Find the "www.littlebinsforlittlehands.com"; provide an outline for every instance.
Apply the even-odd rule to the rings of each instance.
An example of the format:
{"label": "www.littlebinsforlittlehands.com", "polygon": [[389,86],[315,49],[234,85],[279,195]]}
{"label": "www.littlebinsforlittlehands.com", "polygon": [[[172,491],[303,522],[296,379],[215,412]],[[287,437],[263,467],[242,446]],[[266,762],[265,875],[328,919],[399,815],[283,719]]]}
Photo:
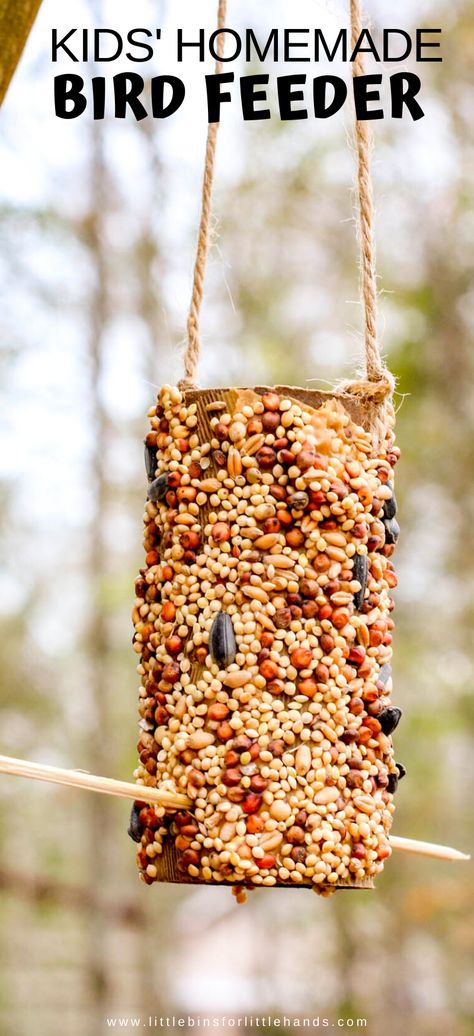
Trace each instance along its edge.
{"label": "www.littlebinsforlittlehands.com", "polygon": [[248,1015],[229,1016],[223,1015],[208,1016],[194,1015],[152,1016],[144,1017],[124,1015],[106,1017],[106,1027],[113,1029],[164,1029],[189,1031],[195,1029],[221,1031],[242,1029],[247,1032],[256,1029],[308,1030],[322,1028],[335,1028],[341,1031],[352,1029],[367,1029],[367,1018],[340,1018],[332,1020],[324,1016]]}

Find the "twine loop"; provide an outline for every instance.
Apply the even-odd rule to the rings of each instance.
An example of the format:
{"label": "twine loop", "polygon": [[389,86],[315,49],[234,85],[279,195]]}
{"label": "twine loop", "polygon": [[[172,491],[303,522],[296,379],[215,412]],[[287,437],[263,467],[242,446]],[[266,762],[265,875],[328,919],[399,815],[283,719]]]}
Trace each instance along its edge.
{"label": "twine loop", "polygon": [[[377,326],[377,293],[373,195],[371,163],[373,139],[369,121],[355,118],[355,144],[357,160],[357,195],[360,280],[364,322],[365,378],[342,382],[336,388],[336,394],[348,393],[359,398],[365,410],[367,428],[372,434],[375,448],[380,448],[393,421],[392,399],[395,382],[393,376],[385,366],[380,351]],[[185,375],[177,385],[181,390],[197,388],[197,372],[201,346],[199,324],[204,291],[204,278],[211,237],[211,209],[217,138],[219,123],[210,123],[207,136],[202,192],[201,211],[190,306],[187,322],[187,344],[184,356]],[[227,11],[227,0],[218,0],[216,75],[221,73],[224,50],[224,33]],[[354,50],[362,33],[361,0],[349,0],[352,50]],[[352,64],[353,78],[365,74],[365,54],[359,50]]]}
{"label": "twine loop", "polygon": [[[207,260],[211,239],[211,214],[212,194],[215,166],[217,136],[220,123],[209,123],[206,145],[201,204],[201,212],[194,269],[191,299],[187,323],[187,345],[184,356],[185,377],[178,383],[179,390],[197,388],[197,372],[201,347],[199,324],[204,291],[204,279]],[[219,0],[218,6],[217,27],[219,34],[217,38],[217,56],[215,68],[215,75],[222,73],[222,60],[224,52],[224,34],[227,12],[227,0]]]}

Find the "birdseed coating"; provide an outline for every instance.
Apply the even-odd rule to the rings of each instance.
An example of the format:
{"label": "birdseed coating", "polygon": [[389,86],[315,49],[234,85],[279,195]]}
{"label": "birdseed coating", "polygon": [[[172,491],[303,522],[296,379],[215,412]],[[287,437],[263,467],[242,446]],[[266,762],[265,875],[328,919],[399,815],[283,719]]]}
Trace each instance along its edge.
{"label": "birdseed coating", "polygon": [[134,775],[139,783],[187,794],[193,808],[174,814],[136,800],[129,834],[140,843],[137,856],[141,877],[148,885],[163,878],[160,859],[166,839],[173,839],[183,880],[235,884],[238,900],[244,887],[309,885],[325,896],[340,886],[370,884],[391,852],[388,837],[394,808],[393,793],[404,768],[395,764],[390,736],[401,715],[391,702],[392,592],[397,582],[391,559],[398,533],[392,472],[399,455],[389,426],[384,451],[374,456],[370,435],[352,419],[340,400],[331,397],[317,408],[272,390],[222,390],[221,396],[201,407],[174,387],[164,386],[149,413],[151,429],[145,438],[145,462],[149,485],[144,517],[146,562],[136,582],[134,649],[141,658],[139,763]]}

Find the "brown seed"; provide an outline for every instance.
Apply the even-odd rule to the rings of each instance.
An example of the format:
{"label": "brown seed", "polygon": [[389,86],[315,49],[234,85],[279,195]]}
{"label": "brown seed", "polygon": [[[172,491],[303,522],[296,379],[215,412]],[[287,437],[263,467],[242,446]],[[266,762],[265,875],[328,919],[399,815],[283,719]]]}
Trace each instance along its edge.
{"label": "brown seed", "polygon": [[202,470],[201,466],[198,461],[194,460],[189,466],[189,474],[192,479],[201,479],[202,475]]}
{"label": "brown seed", "polygon": [[262,818],[255,815],[249,815],[246,825],[247,830],[250,834],[254,834],[259,833],[264,830],[264,822]]}
{"label": "brown seed", "polygon": [[247,434],[250,436],[257,435],[261,435],[263,427],[262,422],[259,418],[254,418],[248,421],[247,428]]}
{"label": "brown seed", "polygon": [[183,645],[181,639],[177,636],[173,636],[165,640],[165,647],[168,653],[172,655],[177,655],[181,652]]}
{"label": "brown seed", "polygon": [[288,628],[292,620],[290,608],[281,608],[276,611],[273,619],[275,626],[280,629],[284,629]]}
{"label": "brown seed", "polygon": [[227,794],[227,798],[233,803],[240,803],[244,800],[246,793],[244,788],[238,787],[233,787],[228,790]]}
{"label": "brown seed", "polygon": [[223,441],[228,438],[228,426],[222,422],[218,422],[213,429],[213,434],[218,440]]}
{"label": "brown seed", "polygon": [[261,869],[266,869],[270,870],[274,867],[276,863],[276,859],[274,855],[270,854],[267,854],[262,857],[256,860],[257,866]]}
{"label": "brown seed", "polygon": [[285,536],[286,541],[289,546],[294,547],[299,547],[303,545],[305,541],[305,537],[303,533],[300,529],[295,528],[287,532]]}
{"label": "brown seed", "polygon": [[258,451],[256,455],[257,462],[262,470],[269,470],[276,464],[277,458],[276,452],[270,446],[262,446]]}
{"label": "brown seed", "polygon": [[249,751],[252,744],[251,739],[246,735],[238,735],[234,740],[232,744],[232,750],[240,754],[241,753]]}
{"label": "brown seed", "polygon": [[279,668],[277,664],[269,659],[265,659],[259,667],[260,674],[267,680],[273,681],[277,677],[279,672]]}
{"label": "brown seed", "polygon": [[290,655],[292,665],[298,669],[304,669],[309,667],[313,657],[311,650],[308,648],[304,648],[298,647]]}
{"label": "brown seed", "polygon": [[190,839],[180,835],[175,837],[175,847],[181,852],[189,848],[191,840]]}
{"label": "brown seed", "polygon": [[254,793],[248,793],[245,797],[242,803],[242,809],[248,814],[253,814],[258,812],[261,807],[263,800],[261,796]]}
{"label": "brown seed", "polygon": [[350,618],[350,614],[347,608],[338,608],[333,611],[332,618],[332,623],[336,629],[341,629],[348,623]]}
{"label": "brown seed", "polygon": [[301,846],[294,846],[291,851],[290,855],[292,860],[296,863],[304,863],[306,858],[306,849]]}
{"label": "brown seed", "polygon": [[267,412],[262,415],[262,422],[263,428],[265,432],[275,432],[278,427],[280,423],[280,415],[277,413],[271,412]]}
{"label": "brown seed", "polygon": [[286,746],[284,741],[280,739],[276,740],[269,742],[268,749],[276,759],[280,757],[285,753]]}
{"label": "brown seed", "polygon": [[287,493],[285,487],[278,484],[275,484],[270,487],[270,492],[272,497],[278,502],[282,502],[286,500]]}
{"label": "brown seed", "polygon": [[251,791],[260,794],[266,789],[267,785],[267,781],[259,774],[258,774],[251,777],[250,783],[250,787]]}
{"label": "brown seed", "polygon": [[236,767],[239,763],[240,758],[237,752],[231,749],[226,752],[224,757],[224,761],[227,767],[232,768]]}
{"label": "brown seed", "polygon": [[276,697],[281,696],[284,692],[284,683],[280,680],[273,680],[267,684],[266,690],[270,693]]}
{"label": "brown seed", "polygon": [[273,517],[266,520],[263,525],[263,530],[265,535],[274,534],[279,532],[281,528],[278,518]]}
{"label": "brown seed", "polygon": [[187,812],[181,811],[174,815],[174,823],[179,830],[193,821],[192,815]]}
{"label": "brown seed", "polygon": [[154,716],[155,722],[158,726],[162,726],[166,724],[169,720],[171,718],[167,711],[163,706],[159,706],[155,711]]}
{"label": "brown seed", "polygon": [[229,525],[225,522],[217,522],[212,528],[211,536],[216,543],[226,542],[230,539],[231,535],[231,531]]}
{"label": "brown seed", "polygon": [[221,721],[227,718],[229,714],[229,710],[228,706],[222,703],[215,703],[209,707],[208,712],[208,719],[211,721]]}
{"label": "brown seed", "polygon": [[300,592],[302,596],[311,599],[313,599],[317,597],[320,591],[318,583],[316,580],[308,579],[305,578],[300,581]]}
{"label": "brown seed", "polygon": [[186,849],[179,860],[178,865],[182,869],[186,869],[190,866],[198,866],[200,861],[200,856],[198,852],[194,850],[190,849]]}
{"label": "brown seed", "polygon": [[305,833],[303,829],[296,825],[292,825],[286,833],[286,837],[288,842],[293,845],[300,845],[304,843],[305,837]]}
{"label": "brown seed", "polygon": [[228,787],[232,787],[236,786],[240,784],[242,775],[240,771],[236,769],[227,769],[223,774],[221,778],[223,784]]}
{"label": "brown seed", "polygon": [[266,393],[262,396],[262,402],[266,410],[271,411],[277,411],[280,406],[280,398],[275,392],[270,392]]}
{"label": "brown seed", "polygon": [[181,544],[185,550],[190,550],[195,551],[199,547],[201,540],[200,535],[196,532],[189,531],[184,533],[180,538]]}
{"label": "brown seed", "polygon": [[220,450],[216,450],[212,452],[212,457],[216,465],[220,469],[225,469],[227,461],[226,454]]}
{"label": "brown seed", "polygon": [[298,683],[298,692],[304,695],[309,698],[313,698],[318,691],[318,687],[316,681],[310,678],[306,678]]}
{"label": "brown seed", "polygon": [[176,683],[180,676],[180,667],[177,662],[173,662],[165,665],[162,675],[162,679],[168,683],[172,684]]}
{"label": "brown seed", "polygon": [[314,466],[318,466],[317,462],[318,460],[318,455],[314,452],[310,450],[301,450],[297,457],[296,461],[298,467],[301,471],[305,471]]}

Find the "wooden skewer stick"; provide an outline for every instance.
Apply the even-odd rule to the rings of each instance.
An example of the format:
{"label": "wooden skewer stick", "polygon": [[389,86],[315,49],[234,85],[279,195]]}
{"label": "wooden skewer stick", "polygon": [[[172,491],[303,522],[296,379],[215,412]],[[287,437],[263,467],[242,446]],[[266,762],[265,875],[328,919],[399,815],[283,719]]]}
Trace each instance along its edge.
{"label": "wooden skewer stick", "polygon": [[[192,802],[186,795],[94,775],[81,771],[54,767],[0,755],[0,773],[53,783],[71,787],[76,787],[91,791],[157,804],[173,811],[192,808]],[[389,842],[394,850],[453,861],[471,859],[469,856],[453,848],[392,835]]]}
{"label": "wooden skewer stick", "polygon": [[104,794],[108,794],[161,805],[173,811],[190,807],[191,803],[187,796],[162,789],[158,789],[98,776],[90,774],[86,772],[49,766],[0,755],[0,773],[17,776],[73,787],[77,787]]}
{"label": "wooden skewer stick", "polygon": [[465,861],[470,859],[470,855],[464,853],[451,847],[397,836],[390,835],[389,838],[392,848],[396,850],[452,861]]}

